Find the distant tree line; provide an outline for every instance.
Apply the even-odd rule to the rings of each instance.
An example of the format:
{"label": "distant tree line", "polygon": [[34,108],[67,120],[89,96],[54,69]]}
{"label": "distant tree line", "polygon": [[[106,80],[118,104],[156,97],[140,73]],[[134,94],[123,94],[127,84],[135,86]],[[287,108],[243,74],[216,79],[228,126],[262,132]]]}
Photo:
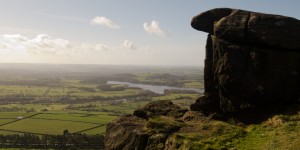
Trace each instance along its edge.
{"label": "distant tree line", "polygon": [[122,74],[117,74],[106,76],[97,77],[85,79],[86,80],[80,81],[83,83],[89,83],[106,84],[108,80],[109,81],[117,81],[135,83],[147,84],[156,85],[162,85],[173,86],[182,87],[184,84],[185,83],[181,81],[190,80],[196,80],[201,81],[203,80],[201,76],[197,75],[199,74],[193,76],[181,75],[175,75],[167,73],[160,74],[160,73],[153,74],[149,74],[149,75],[145,77],[145,80],[137,80],[138,76],[133,74],[128,73],[124,73]]}
{"label": "distant tree line", "polygon": [[200,94],[198,92],[191,90],[184,90],[170,89],[165,89],[164,92],[166,94]]}
{"label": "distant tree line", "polygon": [[0,147],[3,148],[23,148],[44,149],[97,149],[104,149],[104,136],[99,134],[95,135],[77,134],[72,134],[65,130],[63,135],[45,135],[23,134],[1,135],[0,136]]}
{"label": "distant tree line", "polygon": [[33,80],[31,79],[24,79],[8,80],[0,80],[0,85],[13,85],[30,86],[58,86],[60,82],[61,81],[57,78],[53,78],[47,77],[49,78],[37,78]]}
{"label": "distant tree line", "polygon": [[109,81],[116,81],[129,82],[136,83],[139,81],[136,79],[136,75],[128,73],[125,73],[121,74],[116,74],[107,76],[103,76],[99,77],[99,76],[93,78],[91,77],[80,82],[85,83],[89,83],[106,84],[108,80]]}
{"label": "distant tree line", "polygon": [[97,88],[103,91],[123,91],[130,88],[127,87],[129,86],[124,86],[126,85],[122,86],[114,87],[112,85],[104,84],[102,85],[97,86]]}
{"label": "distant tree line", "polygon": [[10,107],[12,108],[8,107],[0,107],[0,112],[11,112],[24,111],[28,111],[28,109],[27,108],[15,107]]}
{"label": "distant tree line", "polygon": [[[24,104],[31,103],[33,104],[38,103],[36,104],[45,103],[51,103],[55,102],[68,104],[81,103],[91,102],[98,101],[117,100],[120,99],[127,99],[139,97],[152,97],[157,96],[159,95],[155,93],[150,91],[140,91],[139,93],[131,95],[117,96],[111,95],[113,96],[95,96],[81,97],[73,95],[55,96],[43,97],[45,96],[36,96],[26,95],[26,96],[19,94],[3,96],[0,96],[0,104],[6,104],[17,103]],[[112,88],[111,91],[125,90],[124,87],[115,87],[117,88]],[[93,89],[86,88],[83,90],[89,90],[90,92],[95,89]],[[100,88],[110,88],[104,86]]]}

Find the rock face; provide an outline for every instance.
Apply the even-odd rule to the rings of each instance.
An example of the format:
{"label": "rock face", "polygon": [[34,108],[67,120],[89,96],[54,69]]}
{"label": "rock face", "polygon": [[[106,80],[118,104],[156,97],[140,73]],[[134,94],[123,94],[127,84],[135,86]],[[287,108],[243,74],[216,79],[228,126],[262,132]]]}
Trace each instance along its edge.
{"label": "rock face", "polygon": [[141,150],[145,149],[150,150],[157,150],[165,148],[165,143],[167,139],[170,134],[180,129],[183,125],[183,121],[180,121],[180,118],[189,110],[183,109],[173,104],[171,101],[156,101],[158,102],[153,102],[146,105],[142,108],[134,112],[133,115],[124,116],[117,119],[107,125],[106,134],[105,145],[105,149],[110,150],[133,150],[131,149]]}
{"label": "rock face", "polygon": [[139,118],[135,116],[128,116],[126,117],[122,117],[115,120],[107,125],[106,133],[107,135],[105,139],[105,145],[106,149],[118,150],[121,149],[127,150],[134,149],[145,149],[148,140],[148,136],[147,135],[143,130],[146,120]]}
{"label": "rock face", "polygon": [[205,66],[204,72],[205,84],[205,92],[204,96],[199,98],[196,103],[191,105],[191,110],[198,111],[202,111],[206,113],[219,112],[227,114],[234,113],[238,114],[243,111],[259,108],[263,109],[273,105],[300,104],[300,21],[294,18],[276,15],[265,14],[241,10],[222,8],[218,8],[204,12],[194,17],[191,24],[195,29],[209,33],[207,40]]}
{"label": "rock face", "polygon": [[[228,143],[226,142],[232,140],[235,138],[243,137],[245,133],[242,128],[223,122],[210,119],[200,112],[192,112],[175,105],[170,101],[156,101],[148,104],[142,108],[134,112],[134,114],[121,117],[113,121],[107,125],[105,141],[105,150],[168,150],[183,149],[181,150],[190,149],[216,149],[233,147],[231,143],[225,147],[223,143]],[[221,136],[216,140],[215,136]],[[214,142],[216,144],[206,144]]]}

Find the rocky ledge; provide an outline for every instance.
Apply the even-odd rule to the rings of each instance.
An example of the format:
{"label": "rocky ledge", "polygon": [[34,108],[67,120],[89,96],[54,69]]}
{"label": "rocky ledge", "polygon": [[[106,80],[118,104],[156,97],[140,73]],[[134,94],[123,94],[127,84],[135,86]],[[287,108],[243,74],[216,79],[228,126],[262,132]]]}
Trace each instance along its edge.
{"label": "rocky ledge", "polygon": [[[296,149],[300,148],[298,139],[300,132],[300,112],[296,114],[285,113],[289,115],[277,115],[270,118],[260,124],[254,125],[247,125],[240,122],[237,122],[233,119],[227,122],[220,121],[212,119],[214,114],[209,116],[197,111],[190,111],[181,108],[175,105],[170,101],[156,101],[148,104],[142,108],[134,112],[133,115],[129,115],[118,118],[107,125],[105,144],[105,149],[110,150],[184,150],[200,150],[204,149],[217,150],[221,149],[223,150],[232,149],[230,150],[245,149]],[[289,110],[299,110],[300,106],[295,106]]]}
{"label": "rocky ledge", "polygon": [[[215,134],[223,134],[229,136],[219,141],[227,140],[235,136],[239,136],[239,134],[243,134],[244,131],[238,127],[235,127],[223,122],[210,119],[199,112],[192,112],[174,105],[171,101],[156,101],[148,104],[141,109],[137,110],[131,115],[122,117],[108,124],[107,128],[105,145],[106,149],[115,150],[133,150],[131,149],[142,150],[144,149],[149,150],[178,149],[189,149],[193,141],[190,141],[194,138],[193,133],[200,133],[203,138],[212,136]],[[201,147],[201,144],[196,145]],[[233,131],[236,133],[229,133]],[[193,135],[191,136],[185,136],[187,135]]]}

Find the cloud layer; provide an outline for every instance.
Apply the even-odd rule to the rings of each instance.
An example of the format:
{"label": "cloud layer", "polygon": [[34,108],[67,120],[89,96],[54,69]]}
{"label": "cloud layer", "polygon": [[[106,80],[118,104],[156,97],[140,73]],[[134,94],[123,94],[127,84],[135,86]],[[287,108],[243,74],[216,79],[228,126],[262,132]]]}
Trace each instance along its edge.
{"label": "cloud layer", "polygon": [[144,29],[147,33],[155,35],[162,37],[166,36],[167,32],[161,29],[159,25],[159,22],[158,22],[154,20],[153,19],[149,25],[148,24],[146,21],[143,25]]}
{"label": "cloud layer", "polygon": [[62,54],[66,52],[65,50],[71,47],[71,46],[68,40],[60,39],[55,39],[45,34],[40,34],[35,37],[36,38],[30,39],[28,38],[19,34],[3,34],[5,35],[0,35],[0,54],[22,54],[27,53],[42,54],[40,53],[47,54]]}
{"label": "cloud layer", "polygon": [[105,17],[99,16],[96,17],[90,21],[90,24],[93,25],[100,25],[105,26],[112,29],[119,29],[120,27],[120,26],[116,24],[112,21],[109,19]]}
{"label": "cloud layer", "polygon": [[59,38],[54,38],[46,34],[40,34],[35,37],[31,39],[27,37],[23,36],[19,34],[7,34],[3,35],[0,35],[0,55],[10,55],[23,54],[46,55],[83,55],[90,54],[92,55],[98,52],[112,51],[116,52],[117,51],[124,52],[127,50],[134,50],[137,48],[135,44],[129,40],[125,40],[120,46],[110,46],[102,43],[92,44],[83,43],[81,44],[76,44],[72,43],[67,40]]}

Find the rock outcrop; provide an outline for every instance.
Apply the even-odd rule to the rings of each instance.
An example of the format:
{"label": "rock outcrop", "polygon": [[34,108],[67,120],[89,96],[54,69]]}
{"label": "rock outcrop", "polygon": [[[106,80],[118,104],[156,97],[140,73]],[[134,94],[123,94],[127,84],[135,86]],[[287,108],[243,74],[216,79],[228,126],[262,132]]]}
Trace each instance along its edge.
{"label": "rock outcrop", "polygon": [[205,94],[197,100],[195,104],[191,105],[191,110],[207,113],[218,112],[226,114],[240,114],[246,112],[250,113],[259,111],[265,113],[270,106],[281,105],[300,104],[300,21],[294,18],[276,15],[258,13],[248,11],[224,8],[210,10],[202,13],[194,17],[191,24],[193,28],[209,33],[207,40],[206,51],[205,68],[204,73],[205,77]]}
{"label": "rock outcrop", "polygon": [[[260,125],[253,126],[252,125],[248,127],[243,124],[239,123],[236,125],[212,119],[199,111],[188,111],[179,107],[168,101],[156,101],[148,104],[134,113],[134,114],[121,117],[113,121],[107,125],[105,141],[105,149],[109,150],[190,150],[208,149],[215,150],[224,149],[222,150],[237,149],[299,149],[300,117],[300,112],[295,115],[285,115],[275,116],[269,119]],[[294,108],[294,109],[299,111],[300,105]],[[151,112],[155,109],[155,113]]]}
{"label": "rock outcrop", "polygon": [[[117,119],[107,125],[105,145],[105,149],[110,150],[164,150],[187,149],[206,149],[213,148],[214,146],[221,147],[223,143],[237,137],[243,136],[245,132],[239,127],[235,127],[227,123],[210,119],[200,112],[192,112],[174,105],[171,101],[156,101],[148,104],[131,115],[124,116]],[[213,146],[206,143],[210,141],[210,136],[222,135],[225,138],[213,139],[216,142],[221,142]],[[200,138],[204,141],[202,142],[192,139],[196,139]],[[155,112],[151,111],[155,110]]]}
{"label": "rock outcrop", "polygon": [[126,150],[130,150],[135,149],[140,150],[144,149],[151,150],[155,149],[156,150],[164,149],[166,140],[170,134],[179,130],[184,124],[181,118],[188,110],[182,109],[174,104],[170,101],[156,101],[158,102],[153,102],[146,105],[142,108],[134,112],[133,115],[124,116],[112,122],[107,125],[105,145],[106,149],[111,150],[120,150],[118,149]]}

